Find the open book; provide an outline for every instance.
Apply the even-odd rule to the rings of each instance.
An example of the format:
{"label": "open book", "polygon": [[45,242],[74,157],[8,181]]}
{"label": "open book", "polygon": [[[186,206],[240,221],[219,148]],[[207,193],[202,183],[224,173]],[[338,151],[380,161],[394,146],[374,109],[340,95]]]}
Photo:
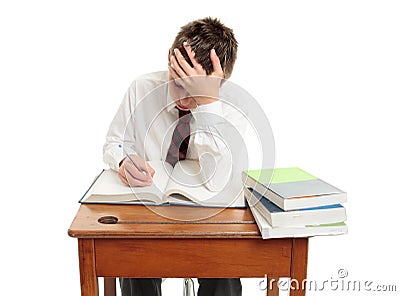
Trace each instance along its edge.
{"label": "open book", "polygon": [[198,161],[190,160],[179,161],[173,168],[169,163],[158,161],[148,161],[149,164],[155,171],[152,184],[146,187],[131,187],[124,185],[118,176],[117,172],[110,170],[104,170],[96,179],[80,201],[82,203],[100,203],[123,204],[142,204],[157,205],[168,204],[191,205],[222,207],[245,207],[245,202],[243,192],[243,184],[240,178],[240,173],[236,174],[238,178],[234,178],[219,192],[212,192],[206,188],[200,174],[200,167]]}

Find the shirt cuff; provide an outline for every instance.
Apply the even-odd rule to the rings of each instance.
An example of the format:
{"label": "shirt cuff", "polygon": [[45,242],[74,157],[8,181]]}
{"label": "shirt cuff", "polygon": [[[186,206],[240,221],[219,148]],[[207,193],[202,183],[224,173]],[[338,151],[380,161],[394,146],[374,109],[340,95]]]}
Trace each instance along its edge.
{"label": "shirt cuff", "polygon": [[113,170],[118,171],[119,169],[119,164],[125,157],[125,156],[121,147],[121,144],[115,144],[111,147],[104,153],[103,157],[103,161]]}

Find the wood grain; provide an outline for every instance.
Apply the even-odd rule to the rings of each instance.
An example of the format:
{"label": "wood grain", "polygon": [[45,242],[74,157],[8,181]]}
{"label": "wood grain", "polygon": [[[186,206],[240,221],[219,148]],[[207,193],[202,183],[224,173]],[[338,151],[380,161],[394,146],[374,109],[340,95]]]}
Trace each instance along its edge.
{"label": "wood grain", "polygon": [[98,283],[97,276],[95,270],[95,260],[94,239],[78,239],[79,260],[80,272],[81,294],[83,296],[98,296]]}
{"label": "wood grain", "polygon": [[265,241],[257,239],[142,239],[96,239],[96,272],[98,276],[111,277],[196,277],[248,277],[281,276],[290,276],[290,253],[292,245],[292,239],[280,239]]}
{"label": "wood grain", "polygon": [[[308,238],[293,238],[292,254],[291,267],[291,279],[299,283],[299,288],[291,290],[291,296],[305,296],[305,291],[302,284],[307,277],[307,272],[308,250]],[[291,286],[296,287],[296,284]]]}
{"label": "wood grain", "polygon": [[116,296],[116,279],[114,278],[104,278],[104,295],[107,296]]}
{"label": "wood grain", "polygon": [[[259,237],[259,231],[249,209],[221,209],[209,208],[169,206],[159,207],[109,205],[81,205],[78,212],[69,229],[68,234],[73,237],[80,238],[122,238],[167,237],[222,237],[226,238],[233,237]],[[117,224],[104,224],[97,222],[103,216],[113,216],[118,218]],[[205,219],[195,219],[199,217],[208,217]],[[174,217],[177,219],[171,219],[166,217]]]}
{"label": "wood grain", "polygon": [[279,287],[278,285],[279,281],[279,277],[276,277],[268,276],[267,283],[268,281],[267,292],[267,296],[279,296]]}

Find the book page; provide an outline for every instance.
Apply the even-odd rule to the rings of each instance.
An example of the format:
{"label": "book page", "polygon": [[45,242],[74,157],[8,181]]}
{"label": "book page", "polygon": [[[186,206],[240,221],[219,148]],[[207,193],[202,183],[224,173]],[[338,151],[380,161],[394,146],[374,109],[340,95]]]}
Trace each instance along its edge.
{"label": "book page", "polygon": [[198,161],[190,160],[185,160],[177,163],[174,168],[171,175],[165,191],[166,195],[170,195],[176,193],[181,194],[189,198],[194,201],[199,201],[205,199],[211,198],[213,196],[213,192],[208,191],[204,185],[200,173],[200,167]]}
{"label": "book page", "polygon": [[148,161],[148,164],[154,169],[155,173],[153,177],[153,181],[152,185],[146,188],[150,188],[152,192],[156,192],[159,194],[164,194],[168,184],[170,176],[172,173],[173,168],[169,163],[161,161]]}
{"label": "book page", "polygon": [[[243,193],[243,184],[240,178],[240,174],[238,174],[238,178],[230,181],[222,192],[214,192],[207,189],[200,174],[200,166],[198,161],[190,160],[185,160],[177,163],[174,168],[165,192],[168,195],[181,194],[199,205],[204,206],[231,207],[244,207],[245,205]],[[176,202],[176,195],[168,199],[172,203]],[[183,199],[179,199],[178,204],[183,203]]]}
{"label": "book page", "polygon": [[110,202],[110,203],[143,201],[144,202],[153,202],[157,204],[165,202],[164,191],[168,182],[169,175],[171,174],[172,168],[168,163],[165,164],[161,161],[149,161],[150,166],[155,170],[152,183],[150,186],[142,187],[129,187],[122,183],[118,176],[117,172],[111,170],[107,170],[102,173],[82,200],[82,202]]}

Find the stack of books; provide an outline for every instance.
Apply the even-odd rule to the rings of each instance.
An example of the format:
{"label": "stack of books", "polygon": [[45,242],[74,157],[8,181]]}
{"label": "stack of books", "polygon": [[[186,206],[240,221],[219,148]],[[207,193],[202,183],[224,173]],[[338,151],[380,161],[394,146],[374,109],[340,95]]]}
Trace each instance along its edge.
{"label": "stack of books", "polygon": [[346,211],[342,203],[346,202],[347,198],[347,193],[297,167],[291,167],[289,168],[281,168],[244,171],[242,177],[245,185],[244,192],[245,197],[254,217],[263,238],[298,237],[306,237],[320,235],[335,235],[347,233],[346,216]]}

